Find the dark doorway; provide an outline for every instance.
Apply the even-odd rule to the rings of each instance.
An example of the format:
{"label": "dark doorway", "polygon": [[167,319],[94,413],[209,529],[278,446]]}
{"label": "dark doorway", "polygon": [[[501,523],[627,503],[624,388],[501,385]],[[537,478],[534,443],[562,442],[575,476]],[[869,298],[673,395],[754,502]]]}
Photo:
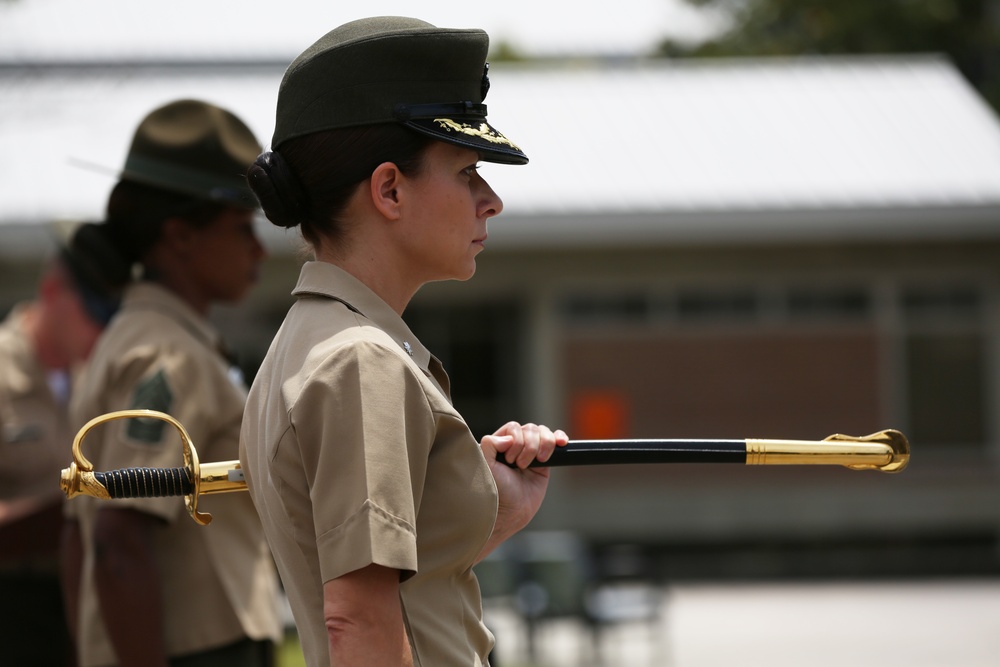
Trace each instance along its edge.
{"label": "dark doorway", "polygon": [[430,351],[441,360],[450,377],[453,402],[477,438],[494,431],[506,421],[517,419],[522,411],[518,392],[523,342],[523,320],[520,308],[512,300],[471,304],[411,304],[403,316],[413,332]]}

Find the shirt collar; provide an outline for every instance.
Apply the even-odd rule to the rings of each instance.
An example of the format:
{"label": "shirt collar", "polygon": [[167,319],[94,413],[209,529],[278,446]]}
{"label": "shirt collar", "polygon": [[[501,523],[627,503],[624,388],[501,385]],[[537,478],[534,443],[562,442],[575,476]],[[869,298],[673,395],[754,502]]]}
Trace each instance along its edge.
{"label": "shirt collar", "polygon": [[429,371],[433,356],[420,342],[397,313],[366,285],[348,272],[333,264],[320,261],[309,261],[304,264],[301,270],[298,282],[292,293],[296,297],[307,295],[318,295],[338,300],[373,323],[391,337],[424,371]]}
{"label": "shirt collar", "polygon": [[122,308],[132,310],[155,310],[168,316],[186,329],[209,347],[221,351],[222,347],[221,335],[208,320],[192,308],[172,291],[154,282],[143,281],[132,284],[128,287],[123,299]]}

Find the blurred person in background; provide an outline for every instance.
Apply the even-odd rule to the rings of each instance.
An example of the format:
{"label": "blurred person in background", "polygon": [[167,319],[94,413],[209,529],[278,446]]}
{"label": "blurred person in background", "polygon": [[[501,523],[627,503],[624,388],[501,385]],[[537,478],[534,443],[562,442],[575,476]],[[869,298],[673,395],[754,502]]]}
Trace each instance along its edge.
{"label": "blurred person in background", "polygon": [[302,267],[293,303],[254,381],[245,413],[240,456],[247,482],[277,561],[309,667],[334,665],[464,667],[487,665],[494,638],[483,623],[480,590],[471,567],[531,521],[547,490],[548,468],[528,468],[535,459],[543,461],[569,439],[563,431],[511,421],[478,441],[451,402],[448,376],[441,364],[408,329],[401,316],[411,298],[428,281],[470,279],[485,245],[488,220],[502,211],[502,202],[476,169],[480,160],[518,165],[528,162],[521,150],[485,122],[487,34],[481,30],[454,30],[403,17],[381,17],[351,22],[333,30],[300,55],[288,68],[279,92],[273,149],[261,155],[247,174],[269,220],[283,228],[300,227],[316,258]]}
{"label": "blurred person in background", "polygon": [[[119,252],[119,281],[126,285],[120,309],[99,340],[71,407],[72,426],[79,428],[93,418],[112,411],[144,408],[166,412],[180,421],[189,432],[203,461],[235,460],[247,386],[207,317],[212,304],[240,302],[255,281],[265,252],[254,231],[255,203],[244,173],[261,149],[250,129],[230,111],[199,100],[177,100],[149,112],[136,129],[122,173],[109,198],[105,222],[90,229]],[[113,665],[143,667],[263,667],[274,663],[274,642],[280,639],[277,576],[254,508],[248,494],[225,494],[206,499],[202,506],[215,517],[211,526],[203,527],[190,520],[182,498],[145,498],[110,501],[81,497],[67,504],[63,555],[68,614],[82,667]],[[177,430],[160,420],[117,420],[90,431],[83,450],[96,469],[182,466],[182,448]]]}
{"label": "blurred person in background", "polygon": [[85,234],[74,236],[45,264],[34,299],[16,305],[0,326],[0,602],[0,663],[24,667],[73,665],[70,636],[67,631],[58,576],[58,551],[63,495],[59,487],[60,470],[69,464],[74,433],[68,422],[68,404],[73,385],[100,333],[118,306],[117,295],[100,271],[109,254],[105,247],[89,245]]}

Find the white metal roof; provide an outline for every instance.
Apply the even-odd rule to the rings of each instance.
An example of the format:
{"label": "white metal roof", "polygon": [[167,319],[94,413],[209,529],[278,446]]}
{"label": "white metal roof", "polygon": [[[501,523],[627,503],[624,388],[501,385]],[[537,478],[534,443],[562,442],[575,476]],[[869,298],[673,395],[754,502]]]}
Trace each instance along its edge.
{"label": "white metal roof", "polygon": [[[118,169],[122,166],[133,131],[142,117],[156,106],[174,99],[192,97],[212,101],[233,110],[247,122],[263,142],[273,128],[274,103],[282,71],[280,66],[263,67],[181,66],[97,66],[33,67],[0,69],[0,144],[7,157],[0,161],[0,223],[42,222],[56,218],[93,218],[100,215]],[[99,168],[82,168],[81,164],[94,165]]]}
{"label": "white metal roof", "polygon": [[[887,234],[994,234],[1000,203],[1000,122],[949,61],[931,55],[910,57],[676,61],[547,67],[500,64],[491,69],[493,84],[488,100],[491,122],[525,150],[532,161],[524,167],[485,165],[482,172],[505,201],[505,223],[498,220],[490,235],[499,241],[564,242],[665,236],[711,238],[721,235],[871,235],[873,220]],[[113,179],[109,175],[73,166],[72,160],[118,169],[135,124],[152,107],[175,97],[200,97],[227,106],[245,118],[266,144],[270,137],[281,65],[187,66],[169,67],[0,67],[0,222],[10,224],[99,216]]]}
{"label": "white metal roof", "polygon": [[1000,123],[948,61],[929,58],[684,61],[621,70],[531,71],[505,72],[490,100],[496,109],[490,118],[524,147],[534,164],[503,179],[517,188],[518,206],[528,210],[687,210],[880,206],[919,203],[967,204],[1000,201]]}

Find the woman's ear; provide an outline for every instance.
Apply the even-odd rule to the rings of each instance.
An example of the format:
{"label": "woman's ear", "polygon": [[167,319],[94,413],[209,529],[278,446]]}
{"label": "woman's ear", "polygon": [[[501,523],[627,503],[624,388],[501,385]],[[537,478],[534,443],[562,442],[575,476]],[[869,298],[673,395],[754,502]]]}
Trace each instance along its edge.
{"label": "woman's ear", "polygon": [[393,162],[385,162],[376,167],[370,179],[370,194],[374,207],[386,218],[390,220],[398,220],[401,216],[400,198],[398,190],[404,176]]}

